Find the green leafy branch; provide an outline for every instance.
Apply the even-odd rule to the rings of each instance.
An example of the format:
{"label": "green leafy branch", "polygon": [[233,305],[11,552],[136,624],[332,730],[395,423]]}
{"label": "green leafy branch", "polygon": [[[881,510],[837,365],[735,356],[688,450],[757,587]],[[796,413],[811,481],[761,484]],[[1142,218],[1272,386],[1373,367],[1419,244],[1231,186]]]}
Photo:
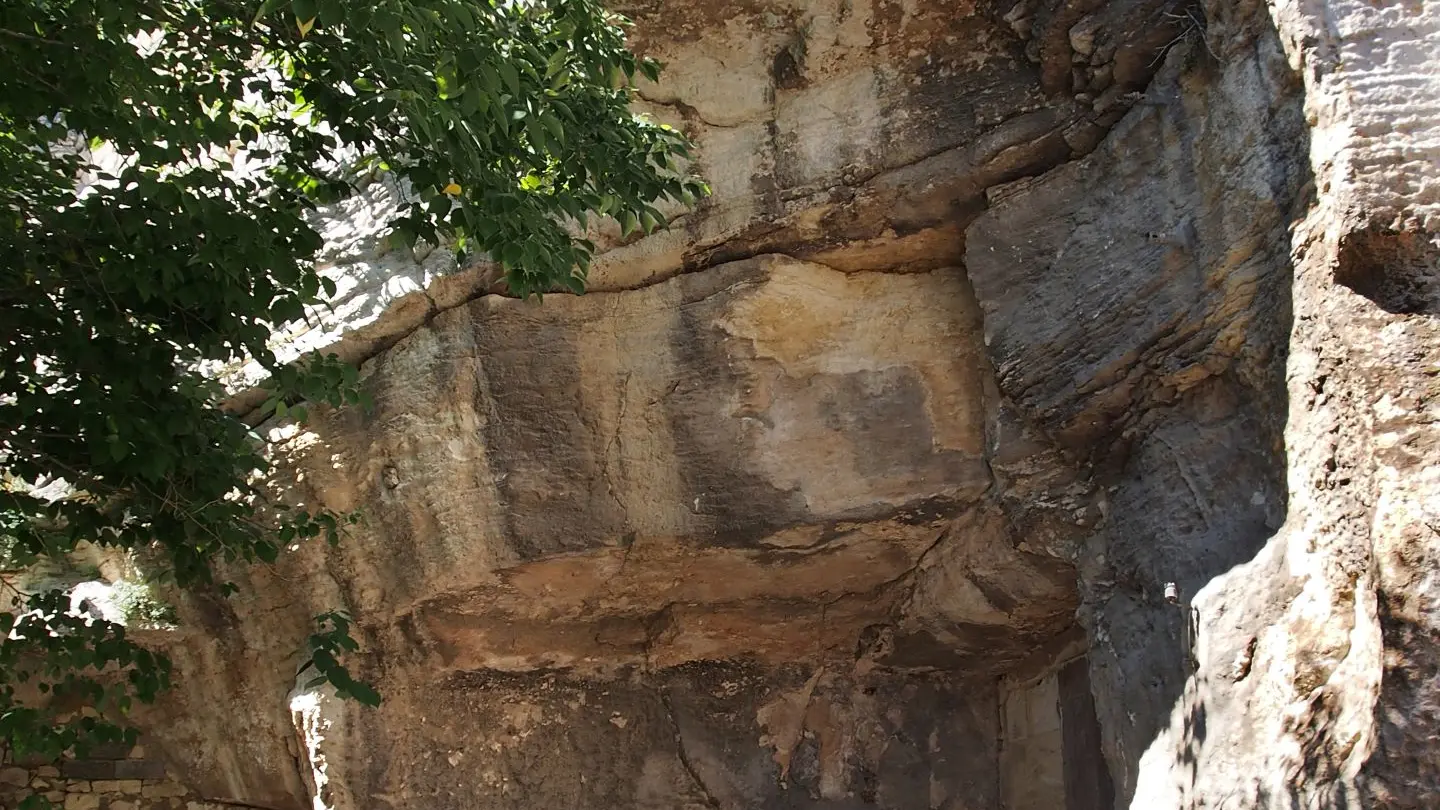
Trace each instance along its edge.
{"label": "green leafy branch", "polygon": [[[682,133],[632,114],[633,81],[658,78],[660,65],[626,50],[625,21],[594,0],[18,0],[0,6],[0,536],[18,566],[65,558],[83,544],[148,555],[158,578],[185,589],[236,590],[224,575],[234,565],[275,562],[284,549],[308,537],[337,542],[351,517],[271,500],[265,445],[221,404],[225,393],[203,369],[254,361],[271,375],[265,414],[305,421],[316,405],[369,407],[358,371],[329,354],[282,363],[271,338],[337,293],[315,266],[322,241],[312,224],[316,207],[354,193],[354,165],[383,168],[414,193],[390,223],[399,241],[453,245],[462,260],[482,252],[501,264],[513,295],[583,290],[595,245],[572,231],[595,217],[613,217],[627,234],[665,227],[661,204],[693,204],[709,190],[689,169],[690,147]],[[114,737],[132,702],[152,700],[169,682],[169,664],[106,621],[71,612],[61,592],[15,593],[0,605],[0,741],[12,750],[59,754]],[[313,666],[345,695],[367,702],[379,698],[338,663],[353,648],[351,617],[332,612],[310,639]]]}
{"label": "green leafy branch", "polygon": [[303,688],[312,689],[328,683],[334,688],[337,695],[342,698],[353,699],[367,706],[378,706],[381,701],[379,693],[371,686],[353,678],[348,670],[339,660],[344,653],[358,651],[358,644],[349,633],[353,622],[349,614],[342,611],[331,611],[315,618],[320,631],[310,635],[307,642],[311,656],[301,667],[302,672],[312,665],[320,674],[306,682]]}

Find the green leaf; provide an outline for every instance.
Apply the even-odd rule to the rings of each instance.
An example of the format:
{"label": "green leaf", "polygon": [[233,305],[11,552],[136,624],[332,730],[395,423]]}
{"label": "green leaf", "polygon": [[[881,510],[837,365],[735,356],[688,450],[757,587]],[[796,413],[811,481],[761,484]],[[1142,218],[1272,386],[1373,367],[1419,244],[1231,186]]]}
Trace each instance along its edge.
{"label": "green leaf", "polygon": [[318,16],[320,24],[328,27],[341,25],[346,20],[346,9],[344,0],[319,0],[319,9]]}
{"label": "green leaf", "polygon": [[445,99],[450,99],[460,96],[465,89],[458,79],[457,69],[453,59],[447,59],[438,66],[435,72],[435,78],[440,98]]}
{"label": "green leaf", "polygon": [[352,697],[363,705],[371,707],[378,707],[382,702],[381,697],[377,691],[368,685],[359,682],[351,684],[348,690]]}
{"label": "green leaf", "polygon": [[564,130],[560,121],[554,114],[547,111],[541,113],[540,120],[556,144],[562,144],[566,141]]}
{"label": "green leaf", "polygon": [[332,654],[327,649],[317,649],[313,651],[313,660],[317,669],[329,676],[333,677],[334,672],[340,668],[338,662]]}
{"label": "green leaf", "polygon": [[563,47],[557,47],[550,55],[546,61],[546,66],[545,77],[548,78],[552,77],[563,69],[569,56],[569,50]]}
{"label": "green leaf", "polygon": [[258,558],[267,563],[274,563],[278,558],[278,549],[274,544],[264,541],[257,541],[253,547]]}
{"label": "green leaf", "polygon": [[518,74],[514,65],[507,61],[501,61],[497,67],[499,73],[506,87],[512,96],[519,97],[521,93]]}
{"label": "green leaf", "polygon": [[317,0],[292,0],[292,12],[297,21],[313,22],[318,15],[319,12]]}
{"label": "green leaf", "polygon": [[256,22],[276,11],[289,5],[290,0],[265,0],[260,5],[252,22]]}
{"label": "green leaf", "polygon": [[[272,558],[300,538],[342,542],[336,515],[280,507],[292,465],[319,449],[267,444],[268,430],[251,430],[241,421],[305,419],[315,402],[370,413],[376,405],[353,367],[315,354],[290,364],[275,333],[298,323],[317,298],[335,299],[338,285],[315,270],[348,249],[325,244],[311,221],[315,206],[343,200],[384,173],[425,196],[395,212],[383,250],[424,239],[453,247],[458,260],[481,251],[503,263],[509,291],[523,298],[562,288],[580,294],[595,246],[563,225],[599,213],[619,218],[628,235],[664,226],[655,204],[662,199],[697,200],[709,189],[679,168],[689,152],[683,135],[635,117],[618,85],[659,68],[625,50],[623,21],[596,3],[347,3],[342,0],[254,0],[254,4],[25,1],[9,8],[4,29],[65,43],[63,56],[45,43],[22,41],[0,50],[0,77],[10,77],[0,183],[0,221],[11,256],[1,264],[0,401],[9,415],[5,443],[37,451],[0,454],[0,535],[15,541],[6,565],[61,564],[82,539],[123,551],[152,548],[154,580],[229,597],[239,591],[216,567]],[[170,682],[170,662],[134,647],[122,631],[75,618],[61,593],[0,615],[0,737],[10,750],[59,754],[123,734],[118,724],[135,700],[153,700]],[[58,109],[82,121],[86,139],[127,152],[125,166],[81,197],[73,179],[87,169],[80,158],[48,149],[74,126],[39,116]],[[336,614],[311,639],[339,693],[368,703],[379,698],[336,660],[358,650],[349,619]],[[264,401],[258,413],[221,411],[225,387],[239,370],[262,370]],[[85,723],[57,725],[34,685],[42,682],[96,708]],[[193,155],[222,155],[243,146],[261,169],[239,176],[186,162]],[[139,60],[123,38],[160,18],[169,15],[158,51]],[[54,501],[31,497],[7,483],[63,479],[84,489]],[[334,165],[343,144],[369,156],[354,167]],[[244,622],[253,600],[232,606]]]}
{"label": "green leaf", "polygon": [[398,19],[392,17],[387,19],[387,23],[381,27],[386,40],[395,56],[404,57],[408,47]]}

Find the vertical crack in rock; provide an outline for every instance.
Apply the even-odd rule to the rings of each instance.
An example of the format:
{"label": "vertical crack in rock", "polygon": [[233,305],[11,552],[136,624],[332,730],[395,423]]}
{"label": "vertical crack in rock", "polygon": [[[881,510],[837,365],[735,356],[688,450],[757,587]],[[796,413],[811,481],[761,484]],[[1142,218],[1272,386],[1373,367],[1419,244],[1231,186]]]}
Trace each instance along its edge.
{"label": "vertical crack in rock", "polygon": [[722,805],[712,794],[690,758],[678,720],[673,706],[668,687],[660,686],[659,691],[673,737],[678,759],[683,768],[701,794],[706,805],[713,810],[722,810]]}
{"label": "vertical crack in rock", "polygon": [[[626,372],[620,384],[619,402],[613,431],[605,448],[601,472],[608,493],[620,508],[625,520],[625,527],[629,528],[630,516],[629,508],[620,496],[620,492],[611,476],[611,463],[621,464],[623,472],[623,456],[624,450],[621,438],[628,406],[630,386],[633,372]],[[626,555],[628,559],[629,548],[627,545]],[[617,449],[620,455],[616,456]]]}

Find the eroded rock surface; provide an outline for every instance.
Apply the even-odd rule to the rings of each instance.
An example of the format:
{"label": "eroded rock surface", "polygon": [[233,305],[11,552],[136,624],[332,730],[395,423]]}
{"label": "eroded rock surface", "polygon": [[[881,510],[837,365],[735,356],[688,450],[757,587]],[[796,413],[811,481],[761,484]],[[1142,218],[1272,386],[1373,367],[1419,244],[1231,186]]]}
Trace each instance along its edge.
{"label": "eroded rock surface", "polygon": [[[363,361],[374,412],[317,410],[309,426],[264,424],[292,496],[366,515],[338,548],[299,547],[274,568],[242,572],[244,599],[189,598],[174,643],[180,688],[146,720],[156,745],[199,797],[265,808],[944,808],[948,810],[1432,807],[1437,799],[1436,399],[1440,167],[1440,6],[1430,3],[1030,0],[952,4],[927,0],[630,4],[638,47],[670,64],[662,84],[640,88],[646,109],[692,133],[716,197],[655,235],[627,242],[601,225],[591,293],[524,303],[498,295],[484,266],[447,274],[444,257],[378,255],[380,185],[328,224],[348,309],[306,340]],[[311,616],[341,606],[355,614],[365,650],[353,663],[387,698],[374,712],[304,689],[303,648]]]}

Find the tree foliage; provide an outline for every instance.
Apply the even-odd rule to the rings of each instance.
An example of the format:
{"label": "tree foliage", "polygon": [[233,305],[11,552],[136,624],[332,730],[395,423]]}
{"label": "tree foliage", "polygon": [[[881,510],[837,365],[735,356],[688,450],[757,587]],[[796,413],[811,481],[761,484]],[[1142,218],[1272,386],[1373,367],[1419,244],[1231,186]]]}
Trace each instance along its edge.
{"label": "tree foliage", "polygon": [[[0,474],[0,531],[18,565],[69,554],[81,543],[149,551],[179,586],[217,588],[216,562],[272,561],[292,539],[339,535],[341,516],[265,502],[264,461],[255,434],[218,406],[224,393],[202,368],[253,359],[269,371],[272,409],[302,400],[355,405],[364,399],[356,371],[330,356],[283,364],[267,344],[271,336],[336,291],[313,263],[321,241],[311,222],[314,207],[352,193],[356,169],[391,171],[415,196],[395,215],[395,239],[453,245],[463,258],[484,253],[501,264],[510,292],[523,297],[561,288],[581,292],[593,247],[573,226],[594,214],[612,215],[629,229],[657,227],[659,200],[692,201],[707,189],[683,169],[688,144],[677,132],[631,115],[629,85],[639,74],[654,79],[659,66],[626,50],[622,20],[591,0],[17,0],[0,5]],[[14,594],[0,628],[0,740],[14,752],[53,755],[124,734],[113,722],[135,699],[148,700],[167,684],[168,662],[133,645],[120,626],[71,614],[61,593]],[[359,698],[373,697],[337,663],[350,643],[347,618],[328,613],[310,644],[317,670]],[[81,693],[93,710],[60,724],[34,693]]]}

